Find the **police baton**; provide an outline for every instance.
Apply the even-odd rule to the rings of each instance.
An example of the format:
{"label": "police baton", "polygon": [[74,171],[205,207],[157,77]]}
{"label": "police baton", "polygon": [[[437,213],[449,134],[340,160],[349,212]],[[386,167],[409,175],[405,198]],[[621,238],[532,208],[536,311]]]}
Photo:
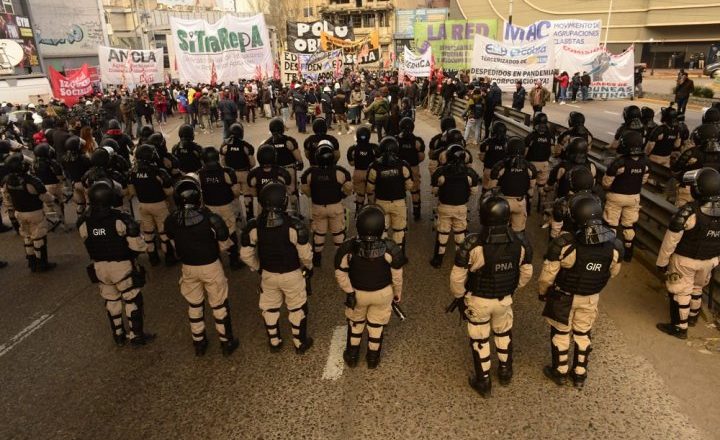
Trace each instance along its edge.
{"label": "police baton", "polygon": [[394,314],[398,317],[401,322],[406,320],[406,315],[397,302],[393,301],[391,304],[392,310]]}
{"label": "police baton", "polygon": [[305,268],[303,268],[301,272],[305,280],[306,294],[307,296],[311,296],[312,294],[311,273]]}

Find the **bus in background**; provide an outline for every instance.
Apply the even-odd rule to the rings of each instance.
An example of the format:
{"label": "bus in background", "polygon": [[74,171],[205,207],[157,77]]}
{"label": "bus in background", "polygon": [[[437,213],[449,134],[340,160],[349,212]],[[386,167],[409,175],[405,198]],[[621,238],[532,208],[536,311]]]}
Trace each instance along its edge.
{"label": "bus in background", "polygon": [[710,48],[706,57],[703,73],[713,78],[720,80],[720,43],[713,43]]}

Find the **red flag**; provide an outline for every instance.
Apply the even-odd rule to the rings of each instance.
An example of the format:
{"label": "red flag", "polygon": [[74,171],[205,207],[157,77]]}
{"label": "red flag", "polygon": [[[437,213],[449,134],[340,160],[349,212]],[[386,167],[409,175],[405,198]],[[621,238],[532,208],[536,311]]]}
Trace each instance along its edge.
{"label": "red flag", "polygon": [[303,72],[302,71],[302,67],[300,59],[300,56],[298,56],[297,63],[297,78],[298,82],[302,82],[302,76]]}
{"label": "red flag", "polygon": [[213,86],[215,86],[217,82],[217,74],[216,67],[214,61],[213,61],[211,65],[211,71],[210,84]]}
{"label": "red flag", "polygon": [[84,64],[81,68],[66,76],[58,72],[50,65],[48,69],[49,77],[54,97],[63,100],[69,106],[76,104],[81,96],[87,95],[93,91],[93,87],[87,64]]}
{"label": "red flag", "polygon": [[278,63],[274,63],[274,67],[273,76],[274,79],[279,81],[281,79],[281,75],[279,65]]}

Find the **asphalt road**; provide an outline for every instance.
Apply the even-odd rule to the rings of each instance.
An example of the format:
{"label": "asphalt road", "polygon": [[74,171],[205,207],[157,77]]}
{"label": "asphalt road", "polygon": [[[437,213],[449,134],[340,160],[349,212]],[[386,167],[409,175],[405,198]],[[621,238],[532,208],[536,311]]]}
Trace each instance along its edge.
{"label": "asphalt road", "polygon": [[[403,306],[409,318],[401,324],[395,317],[386,331],[382,362],[377,370],[368,370],[363,363],[351,371],[338,362],[344,343],[343,295],[337,287],[332,273],[333,246],[326,247],[322,268],[315,271],[308,329],[316,345],[302,357],[289,348],[278,354],[270,354],[257,304],[257,275],[245,270],[229,272],[231,313],[241,346],[231,358],[222,358],[214,331],[209,327],[210,348],[205,358],[194,358],[184,302],[178,288],[179,268],[151,268],[145,292],[147,328],[159,334],[154,344],[141,348],[114,348],[99,291],[86,278],[84,268],[88,261],[76,232],[59,232],[49,235],[50,256],[60,265],[52,274],[30,274],[25,267],[20,238],[9,233],[0,235],[0,258],[11,262],[0,274],[0,438],[40,439],[294,438],[342,439],[473,438],[717,438],[718,353],[709,352],[718,332],[702,324],[691,330],[687,343],[658,333],[653,325],[667,316],[662,284],[640,259],[624,267],[603,293],[587,384],[583,391],[558,387],[543,377],[542,366],[549,361],[549,329],[542,319],[534,281],[515,294],[515,379],[507,389],[496,385],[493,398],[485,400],[466,385],[472,366],[467,337],[456,316],[442,313],[451,298],[447,287],[454,251],[451,245],[441,270],[428,266],[434,242],[427,169],[423,170],[423,220],[410,225]],[[536,213],[530,219],[528,232],[535,246],[535,269],[539,271],[546,240]],[[621,110],[623,103],[595,103],[583,105],[591,122],[612,120],[604,112]],[[427,141],[437,131],[438,121],[419,111],[416,131]],[[255,145],[267,136],[267,123],[262,121],[245,127],[247,139]],[[220,134],[197,135],[203,145],[219,145]],[[343,153],[352,142],[350,135],[340,137]],[[173,133],[179,122],[175,118],[162,130]],[[553,119],[566,108],[547,108]],[[291,332],[284,314],[282,334]],[[477,229],[476,209],[469,229]]]}

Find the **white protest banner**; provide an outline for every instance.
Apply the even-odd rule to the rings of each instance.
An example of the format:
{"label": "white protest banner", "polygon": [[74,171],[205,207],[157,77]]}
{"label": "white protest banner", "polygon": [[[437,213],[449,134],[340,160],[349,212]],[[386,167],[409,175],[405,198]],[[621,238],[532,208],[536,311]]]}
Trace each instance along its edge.
{"label": "white protest banner", "polygon": [[101,76],[105,84],[127,85],[130,84],[154,84],[164,82],[163,69],[163,49],[147,50],[134,50],[99,46],[99,56]]}
{"label": "white protest banner", "polygon": [[582,73],[586,72],[591,76],[590,97],[594,99],[623,99],[632,97],[634,93],[634,46],[630,46],[626,51],[618,55],[613,55],[603,47],[597,47],[589,49],[578,49],[567,46],[561,46],[556,66],[560,72],[565,71],[571,76],[576,72]]}
{"label": "white protest banner", "polygon": [[224,16],[218,22],[211,24],[203,20],[186,20],[170,16],[170,21],[174,45],[175,62],[180,81],[211,83],[211,78],[216,77],[217,83],[271,76],[273,71],[273,60],[268,32],[263,15],[259,14],[251,17]]}
{"label": "white protest banner", "polygon": [[407,46],[404,46],[404,54],[400,68],[404,75],[407,75],[414,78],[422,77],[421,78],[429,77],[430,75],[432,60],[432,47],[429,47],[427,51],[423,54],[419,55],[414,54]]}
{"label": "white protest banner", "polygon": [[596,47],[600,45],[601,27],[601,20],[589,20],[567,19],[565,20],[543,20],[533,23],[526,27],[521,27],[516,25],[512,25],[506,22],[504,25],[503,38],[506,44],[520,45],[525,43],[537,41],[546,38],[553,38],[556,49],[563,45],[578,47]]}
{"label": "white protest banner", "polygon": [[332,82],[339,71],[342,75],[343,67],[343,49],[337,49],[332,51],[322,52],[317,52],[313,54],[307,54],[288,52],[283,52],[281,62],[282,71],[281,78],[283,83],[287,84],[294,80],[298,80],[300,75],[303,79],[314,81],[324,80]]}
{"label": "white protest banner", "polygon": [[552,39],[548,38],[537,42],[520,45],[508,45],[476,34],[472,60],[471,77],[489,77],[491,81],[495,81],[503,91],[514,91],[516,81],[520,80],[525,85],[531,85],[537,80],[541,80],[545,87],[552,88],[553,74],[555,59],[555,53]]}

